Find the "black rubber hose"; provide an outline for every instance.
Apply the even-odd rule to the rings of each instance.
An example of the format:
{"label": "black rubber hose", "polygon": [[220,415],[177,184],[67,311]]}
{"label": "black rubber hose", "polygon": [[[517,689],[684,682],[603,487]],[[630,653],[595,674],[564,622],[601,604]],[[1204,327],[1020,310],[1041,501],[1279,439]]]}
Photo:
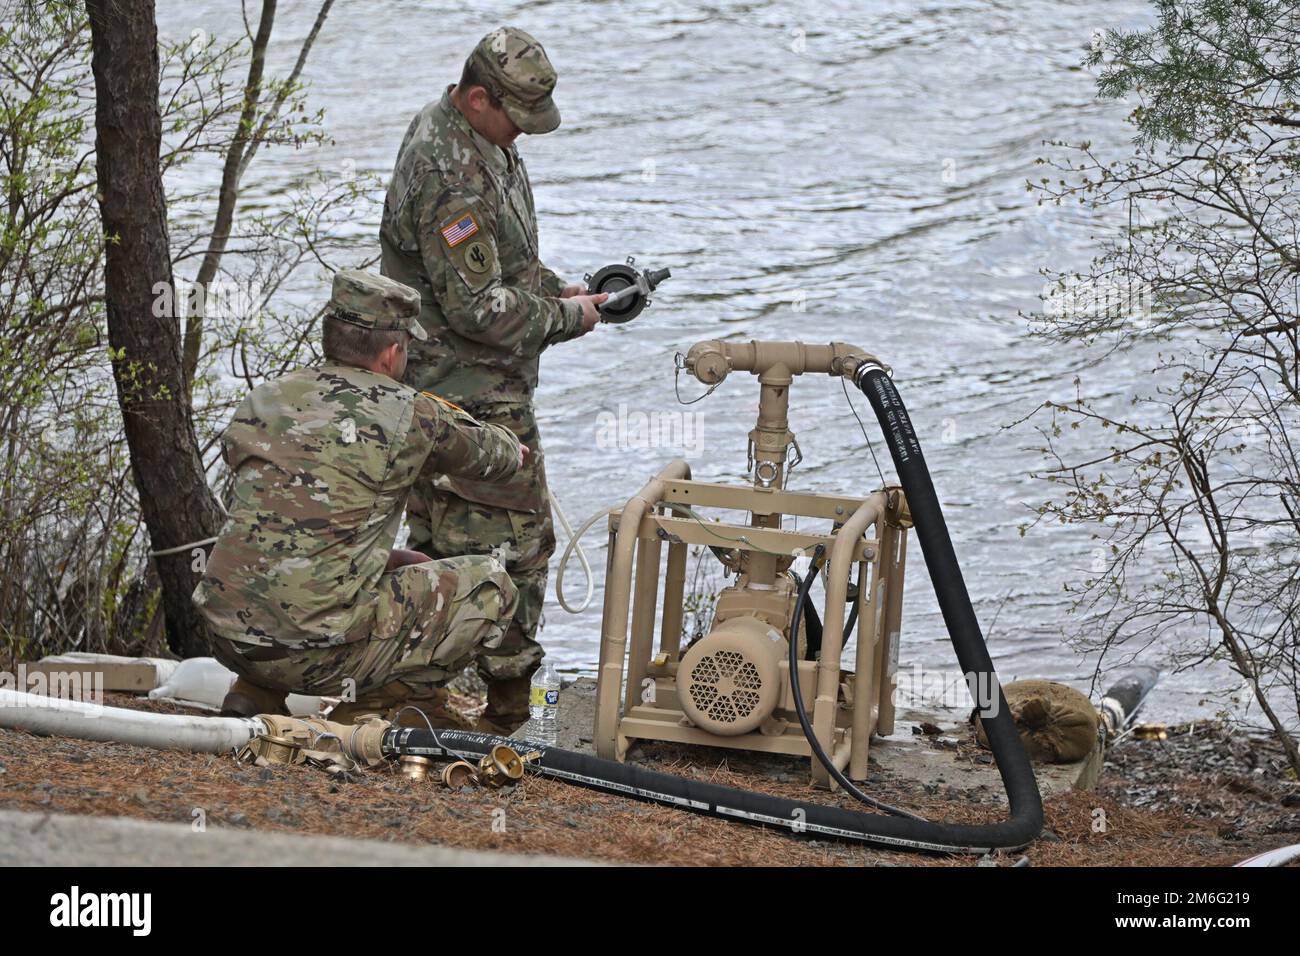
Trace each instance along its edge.
{"label": "black rubber hose", "polygon": [[[809,604],[805,625],[806,649],[805,659],[816,660],[820,652],[823,634],[823,626],[814,604]],[[818,568],[812,567],[805,579],[801,580],[795,577],[801,590],[806,587],[809,589],[818,572]],[[797,628],[791,632],[792,639],[791,643],[797,645]]]}
{"label": "black rubber hose", "polygon": [[[977,852],[1024,847],[1040,833],[1043,820],[1041,801],[1034,775],[996,676],[969,599],[914,430],[894,387],[883,371],[874,366],[860,370],[855,380],[871,402],[888,440],[949,634],[962,669],[972,681],[980,712],[1009,799],[1010,818],[991,825],[963,825],[921,821],[795,801],[688,779],[555,748],[539,747],[540,757],[530,765],[539,773],[583,786],[720,817],[895,848],[944,852]],[[522,742],[467,731],[393,728],[384,737],[384,752],[391,754],[478,757],[500,742],[519,747]],[[978,699],[991,689],[992,701]]]}
{"label": "black rubber hose", "polygon": [[1127,673],[1108,689],[1098,707],[1106,733],[1108,746],[1132,720],[1159,679],[1159,670],[1147,667],[1139,667]]}
{"label": "black rubber hose", "polygon": [[[805,659],[815,659],[820,652],[823,627],[819,614],[814,603],[809,602],[806,606],[805,618],[806,654]],[[852,636],[858,613],[858,601],[856,596],[847,596],[846,601],[851,606],[843,626],[842,645],[847,645]],[[819,572],[814,568],[809,571],[810,576],[815,577]],[[796,582],[802,583],[796,574],[794,578]]]}
{"label": "black rubber hose", "polygon": [[992,828],[1003,845],[1028,843],[1041,832],[1043,817],[1041,798],[1034,773],[997,677],[967,590],[917,435],[904,405],[890,378],[879,365],[863,364],[853,380],[868,399],[884,433],[906,499],[914,528],[953,648],[973,693],[1010,805],[1010,819]]}
{"label": "black rubber hose", "polygon": [[734,821],[785,828],[793,833],[867,843],[893,849],[948,853],[959,852],[984,853],[996,848],[1017,848],[1029,840],[1002,841],[999,827],[949,826],[791,800],[666,774],[634,765],[512,739],[468,731],[392,728],[386,733],[382,747],[385,754],[461,758],[475,762],[495,745],[504,744],[523,754],[528,749],[540,751],[541,756],[527,765],[532,771],[576,785]]}
{"label": "black rubber hose", "polygon": [[797,594],[790,626],[791,639],[788,648],[788,666],[791,677],[790,686],[797,716],[806,739],[815,756],[841,788],[861,802],[882,811],[925,823],[924,818],[879,801],[863,792],[837,768],[817,737],[804,704],[801,683],[797,678],[799,661],[797,637],[804,609],[812,607],[808,600],[812,585],[817,575],[825,550],[824,545],[818,544],[815,550],[811,569],[801,584]]}

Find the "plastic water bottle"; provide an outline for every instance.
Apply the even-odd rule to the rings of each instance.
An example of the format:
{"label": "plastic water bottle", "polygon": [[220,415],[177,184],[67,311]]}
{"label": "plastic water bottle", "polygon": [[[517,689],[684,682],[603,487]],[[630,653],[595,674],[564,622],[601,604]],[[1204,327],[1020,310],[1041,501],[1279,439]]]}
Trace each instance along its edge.
{"label": "plastic water bottle", "polygon": [[529,708],[530,717],[526,731],[527,739],[546,746],[555,746],[557,742],[558,726],[558,708],[560,685],[560,678],[553,664],[545,660],[533,674],[530,685]]}

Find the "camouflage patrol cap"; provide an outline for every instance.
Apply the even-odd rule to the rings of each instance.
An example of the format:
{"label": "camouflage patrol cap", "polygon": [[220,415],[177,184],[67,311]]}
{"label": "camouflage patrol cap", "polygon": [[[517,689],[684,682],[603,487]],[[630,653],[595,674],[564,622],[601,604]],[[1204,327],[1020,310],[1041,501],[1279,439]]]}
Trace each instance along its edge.
{"label": "camouflage patrol cap", "polygon": [[470,55],[470,61],[477,64],[489,90],[501,102],[506,113],[515,124],[526,133],[539,134],[552,131],[560,125],[560,115],[551,95],[557,80],[556,73],[540,43],[526,32],[514,27],[501,27],[486,35]]}
{"label": "camouflage patrol cap", "polygon": [[404,330],[419,340],[426,340],[427,334],[417,319],[421,304],[420,295],[416,290],[389,278],[362,270],[348,269],[336,272],[333,279],[332,292],[328,307],[336,318],[360,327],[383,331]]}

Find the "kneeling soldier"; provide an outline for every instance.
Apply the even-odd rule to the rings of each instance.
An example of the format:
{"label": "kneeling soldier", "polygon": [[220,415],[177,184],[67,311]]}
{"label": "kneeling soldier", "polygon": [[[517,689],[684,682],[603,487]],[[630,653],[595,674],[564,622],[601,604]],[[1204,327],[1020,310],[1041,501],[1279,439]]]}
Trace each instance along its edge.
{"label": "kneeling soldier", "polygon": [[442,474],[486,481],[508,478],[519,468],[526,451],[506,427],[479,423],[458,407],[401,383],[410,336],[422,339],[419,293],[393,280],[352,269],[337,273],[323,325],[323,365],[300,369],[260,385],[245,398],[222,437],[224,458],[234,477],[227,519],[193,597],[211,628],[215,656],[239,675],[222,709],[237,714],[280,712],[287,692],[344,697],[332,718],[347,720],[365,711],[392,713],[409,704],[455,723],[441,708],[441,686],[482,652],[500,643],[516,611],[517,591],[504,567],[492,556],[475,555],[429,560],[420,553],[393,548],[411,486]]}

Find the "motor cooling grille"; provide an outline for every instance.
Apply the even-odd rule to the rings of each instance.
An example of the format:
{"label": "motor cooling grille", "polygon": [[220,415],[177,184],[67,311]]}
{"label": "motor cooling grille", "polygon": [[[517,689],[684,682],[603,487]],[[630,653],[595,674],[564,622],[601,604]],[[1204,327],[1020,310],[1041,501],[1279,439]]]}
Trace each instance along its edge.
{"label": "motor cooling grille", "polygon": [[759,705],[762,682],[758,668],[740,652],[731,650],[720,650],[702,656],[691,670],[687,691],[697,709],[707,717],[720,723],[728,724],[747,719]]}

